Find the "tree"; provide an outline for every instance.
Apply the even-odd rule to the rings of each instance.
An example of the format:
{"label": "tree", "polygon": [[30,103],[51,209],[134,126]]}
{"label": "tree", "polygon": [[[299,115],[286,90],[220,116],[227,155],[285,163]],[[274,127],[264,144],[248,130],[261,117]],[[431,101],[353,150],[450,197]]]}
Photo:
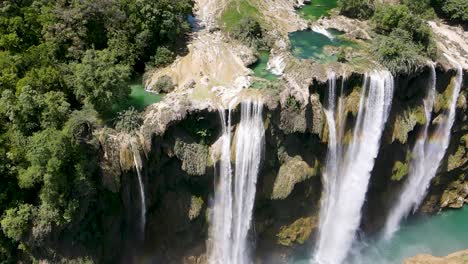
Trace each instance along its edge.
{"label": "tree", "polygon": [[29,224],[32,219],[34,211],[34,206],[27,204],[22,204],[17,207],[6,210],[5,213],[0,222],[3,232],[10,238],[16,241],[20,241],[26,234],[29,229]]}
{"label": "tree", "polygon": [[380,62],[394,73],[403,72],[413,72],[420,65],[424,63],[426,57],[435,59],[437,55],[437,48],[430,27],[420,16],[416,15],[405,5],[380,5],[377,9],[372,19],[374,29],[377,33],[382,35],[377,40],[376,49],[373,51]]}
{"label": "tree", "polygon": [[129,109],[119,113],[118,116],[117,123],[116,121],[115,128],[119,131],[121,131],[127,133],[131,133],[138,129],[142,124],[142,119],[140,114],[132,107],[129,108]]}
{"label": "tree", "polygon": [[375,9],[374,0],[338,0],[338,4],[340,11],[341,14],[352,18],[365,19],[371,18],[373,14]]}
{"label": "tree", "polygon": [[235,25],[232,31],[233,37],[243,42],[252,47],[257,48],[261,48],[264,44],[262,38],[263,38],[262,33],[262,28],[259,22],[250,16],[242,18],[240,22]]}
{"label": "tree", "polygon": [[424,64],[424,58],[420,55],[421,53],[420,47],[413,42],[408,32],[401,29],[393,30],[389,36],[381,36],[378,40],[378,44],[374,52],[375,52],[377,59],[394,74],[399,73],[410,73],[415,71],[418,65]]}
{"label": "tree", "polygon": [[442,15],[455,22],[468,23],[468,0],[435,0],[435,5]]}
{"label": "tree", "polygon": [[69,66],[72,73],[68,80],[69,86],[75,87],[74,92],[78,100],[93,107],[99,112],[103,114],[110,112],[113,104],[125,99],[131,91],[127,83],[130,76],[130,66],[118,62],[110,50],[105,49],[101,51],[91,50],[87,50],[83,58],[81,63],[73,63]]}

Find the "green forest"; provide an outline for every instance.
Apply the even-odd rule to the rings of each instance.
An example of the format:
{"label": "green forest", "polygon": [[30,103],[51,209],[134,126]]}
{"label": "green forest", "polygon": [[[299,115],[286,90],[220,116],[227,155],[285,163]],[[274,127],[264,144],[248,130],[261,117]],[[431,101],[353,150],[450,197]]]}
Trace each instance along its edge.
{"label": "green forest", "polygon": [[[119,197],[103,190],[97,178],[98,168],[96,155],[99,147],[92,135],[92,130],[100,126],[117,124],[112,106],[126,99],[130,92],[129,81],[149,67],[161,66],[171,62],[180,48],[190,27],[186,18],[192,11],[192,0],[96,0],[6,0],[0,2],[0,213],[1,219],[0,242],[0,263],[34,262],[41,258],[64,262],[60,247],[69,243],[80,244],[75,246],[98,256],[103,244],[101,216],[112,214],[113,204]],[[123,119],[129,115],[120,114]]]}

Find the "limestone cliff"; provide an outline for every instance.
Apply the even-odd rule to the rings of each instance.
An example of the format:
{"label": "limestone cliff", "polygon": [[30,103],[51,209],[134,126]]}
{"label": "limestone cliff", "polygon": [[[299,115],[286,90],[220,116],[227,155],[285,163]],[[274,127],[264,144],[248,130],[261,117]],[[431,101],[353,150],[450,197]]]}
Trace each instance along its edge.
{"label": "limestone cliff", "polygon": [[[137,141],[143,160],[142,172],[147,194],[147,227],[142,255],[166,263],[205,263],[211,209],[219,156],[221,125],[219,113],[231,107],[233,132],[239,122],[239,102],[246,97],[261,97],[264,103],[265,150],[257,185],[253,222],[257,244],[255,255],[260,263],[270,263],[268,257],[274,255],[279,264],[290,252],[310,248],[315,236],[322,187],[321,178],[327,150],[328,132],[324,114],[327,73],[333,71],[339,76],[337,85],[343,88],[344,110],[346,117],[345,134],[349,141],[357,110],[364,73],[381,67],[370,58],[360,63],[337,63],[321,64],[308,60],[298,59],[291,54],[289,41],[286,36],[289,32],[317,25],[341,30],[348,36],[365,45],[365,40],[370,38],[366,22],[337,17],[308,24],[294,12],[294,6],[301,5],[304,1],[264,1],[262,11],[272,41],[270,62],[276,60],[282,76],[273,84],[259,89],[252,86],[256,79],[248,67],[255,59],[253,50],[223,33],[216,18],[222,11],[213,0],[198,0],[196,14],[204,28],[196,31],[187,55],[179,58],[170,66],[151,73],[147,79],[147,87],[151,88],[162,76],[170,76],[177,86],[162,102],[149,106],[144,113],[144,123],[133,139],[111,131],[101,137],[102,155],[102,182],[110,191],[122,193],[122,200],[127,208],[137,208],[136,178],[129,162],[130,150],[126,142]],[[430,68],[422,66],[416,73],[395,76],[395,93],[391,112],[384,131],[382,142],[372,175],[361,226],[364,231],[371,232],[379,228],[406,179],[411,152],[419,131],[426,122],[423,111],[423,100],[430,83]],[[468,109],[466,101],[468,94],[468,49],[464,46],[466,34],[444,25],[432,23],[440,49],[460,62],[464,68],[462,91],[458,99],[456,119],[449,147],[419,213],[432,213],[444,208],[459,208],[468,202],[468,137]],[[442,117],[457,69],[443,56],[436,63],[437,76],[435,109],[431,127]]]}

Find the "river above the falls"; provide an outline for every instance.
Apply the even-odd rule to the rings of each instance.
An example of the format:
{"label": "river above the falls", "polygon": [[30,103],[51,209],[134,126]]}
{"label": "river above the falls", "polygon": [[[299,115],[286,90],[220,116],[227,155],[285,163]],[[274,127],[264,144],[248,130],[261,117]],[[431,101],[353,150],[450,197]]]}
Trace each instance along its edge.
{"label": "river above the falls", "polygon": [[291,47],[293,55],[302,59],[310,59],[322,63],[329,63],[337,60],[337,51],[334,52],[326,51],[326,47],[333,49],[337,49],[340,47],[355,47],[357,44],[343,37],[341,32],[333,29],[324,29],[332,38],[330,38],[323,34],[312,30],[297,31],[289,34],[289,36],[291,43]]}
{"label": "river above the falls", "polygon": [[[445,256],[451,253],[468,248],[468,228],[466,228],[468,221],[468,206],[458,210],[448,210],[430,217],[426,217],[418,219],[413,219],[405,223],[401,227],[390,240],[386,241],[375,237],[366,239],[354,247],[353,252],[344,263],[351,264],[398,264],[403,263],[404,259],[420,254],[430,254],[436,256]],[[301,259],[290,262],[293,264],[309,264],[311,259]]]}
{"label": "river above the falls", "polygon": [[335,0],[313,0],[311,3],[307,4],[302,7],[298,9],[299,14],[305,19],[316,20],[323,16],[329,16],[331,10],[337,7],[337,1]]}

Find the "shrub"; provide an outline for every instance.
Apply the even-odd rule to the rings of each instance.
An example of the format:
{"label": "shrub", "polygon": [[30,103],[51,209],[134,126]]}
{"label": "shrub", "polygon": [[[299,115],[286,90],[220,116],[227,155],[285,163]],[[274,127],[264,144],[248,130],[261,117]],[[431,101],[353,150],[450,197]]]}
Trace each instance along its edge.
{"label": "shrub", "polygon": [[26,204],[22,204],[17,207],[6,210],[4,215],[1,221],[1,226],[3,231],[6,236],[18,242],[25,234],[29,228],[29,224],[33,215],[34,207],[31,205]]}
{"label": "shrub", "polygon": [[373,14],[375,9],[374,0],[338,0],[338,5],[340,10],[340,14],[353,18],[363,19],[367,19],[371,17],[372,17]]}
{"label": "shrub", "polygon": [[260,48],[264,45],[263,40],[262,32],[262,28],[259,22],[251,17],[249,16],[244,18],[237,24],[233,27],[232,36],[237,39],[250,46],[256,48]]}
{"label": "shrub", "polygon": [[435,13],[434,10],[431,5],[431,0],[402,0],[402,4],[406,5],[412,12],[416,14],[420,14],[420,16],[426,19],[431,19],[435,17]]}
{"label": "shrub", "polygon": [[289,95],[286,100],[285,104],[286,108],[294,112],[299,112],[301,109],[301,104],[294,96],[290,95]]}
{"label": "shrub", "polygon": [[437,0],[435,1],[436,7],[440,12],[442,15],[455,22],[457,22],[468,23],[468,0]]}
{"label": "shrub", "polygon": [[427,46],[432,38],[432,32],[430,28],[425,21],[423,21],[419,15],[412,13],[408,7],[404,5],[382,5],[377,9],[375,14],[372,20],[373,20],[375,31],[380,34],[388,34],[396,28],[399,28],[407,31],[410,33],[413,40]]}
{"label": "shrub", "polygon": [[175,86],[172,81],[172,79],[170,76],[164,75],[160,77],[155,84],[155,90],[159,93],[167,93],[171,92],[174,88]]}
{"label": "shrub", "polygon": [[388,36],[381,36],[377,41],[377,46],[374,51],[379,62],[386,67],[393,73],[404,72],[414,72],[418,65],[422,64],[425,61],[421,55],[421,48],[413,42],[409,33],[401,29],[396,29]]}
{"label": "shrub", "polygon": [[115,125],[116,130],[121,131],[127,133],[131,133],[137,130],[142,124],[142,119],[139,113],[132,107],[129,108],[129,109],[118,113],[117,121]]}
{"label": "shrub", "polygon": [[428,57],[434,60],[437,55],[437,50],[431,29],[427,23],[418,15],[413,14],[407,5],[383,5],[378,7],[372,20],[374,26],[374,30],[379,34],[383,35],[377,39],[376,49],[374,50],[379,61],[390,70],[394,73],[401,72],[411,72],[415,70],[419,64],[424,63],[424,57]]}
{"label": "shrub", "polygon": [[347,62],[346,49],[345,47],[340,47],[340,48],[337,54],[337,61],[340,62],[344,63]]}
{"label": "shrub", "polygon": [[159,47],[157,50],[155,55],[151,59],[147,66],[154,68],[163,67],[168,65],[174,61],[176,56],[174,52],[165,47]]}

